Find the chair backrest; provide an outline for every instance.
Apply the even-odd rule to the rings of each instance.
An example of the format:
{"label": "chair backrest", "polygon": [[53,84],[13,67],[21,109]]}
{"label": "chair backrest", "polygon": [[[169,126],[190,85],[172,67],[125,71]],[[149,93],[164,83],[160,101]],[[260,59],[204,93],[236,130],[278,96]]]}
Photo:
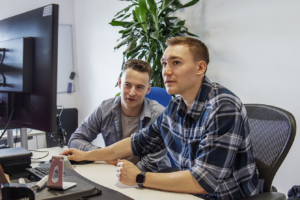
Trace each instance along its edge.
{"label": "chair backrest", "polygon": [[165,107],[167,107],[167,106],[171,100],[172,98],[172,96],[166,92],[166,89],[158,87],[151,87],[150,93],[145,96],[147,98],[152,99],[150,100],[155,100],[159,103]]}
{"label": "chair backrest", "polygon": [[296,123],[295,119],[293,115],[287,111],[276,107],[266,105],[256,104],[245,104],[246,109],[248,114],[251,140],[253,147],[254,155],[260,178],[264,180],[263,192],[271,192],[272,182],[274,177],[278,169],[282,163],[286,156],[294,140],[296,132]]}

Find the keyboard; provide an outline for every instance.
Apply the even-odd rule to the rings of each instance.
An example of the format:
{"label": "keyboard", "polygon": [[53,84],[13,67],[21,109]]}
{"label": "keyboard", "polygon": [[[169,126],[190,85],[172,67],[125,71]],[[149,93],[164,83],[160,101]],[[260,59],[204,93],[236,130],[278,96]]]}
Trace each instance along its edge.
{"label": "keyboard", "polygon": [[[26,168],[26,171],[29,172],[30,176],[33,176],[34,178],[34,180],[38,181],[42,179],[44,176],[49,175],[50,167],[38,167],[40,166],[33,168]],[[63,175],[63,177],[71,176],[71,174],[68,174],[65,169]],[[53,176],[53,178],[57,178],[58,176],[58,170],[55,170],[55,172]]]}

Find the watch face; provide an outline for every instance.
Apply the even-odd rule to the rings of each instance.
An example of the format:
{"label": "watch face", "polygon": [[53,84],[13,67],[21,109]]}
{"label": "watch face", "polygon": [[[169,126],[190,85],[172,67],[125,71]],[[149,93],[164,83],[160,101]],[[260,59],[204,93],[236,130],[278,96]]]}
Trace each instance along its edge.
{"label": "watch face", "polygon": [[140,174],[138,174],[136,178],[136,182],[139,183],[144,183],[144,175]]}

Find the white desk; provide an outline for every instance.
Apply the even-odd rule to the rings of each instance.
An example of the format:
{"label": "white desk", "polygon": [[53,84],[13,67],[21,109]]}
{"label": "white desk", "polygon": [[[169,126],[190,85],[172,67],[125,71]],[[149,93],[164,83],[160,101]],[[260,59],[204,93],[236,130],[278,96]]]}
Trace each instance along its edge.
{"label": "white desk", "polygon": [[[91,164],[83,165],[75,165],[75,169],[78,173],[94,182],[106,187],[124,194],[134,199],[151,200],[155,199],[156,200],[161,200],[159,199],[165,200],[169,199],[176,200],[201,200],[201,198],[196,197],[192,195],[179,193],[169,192],[151,189],[146,189],[148,188],[141,189],[137,186],[127,186],[117,181],[116,172],[116,167],[112,165],[108,164],[104,162],[97,161],[97,162]],[[63,150],[68,147],[61,148],[57,147],[42,149],[37,149],[41,151],[48,150],[50,155],[38,161],[48,161],[53,155],[57,155]],[[37,152],[33,152],[33,158],[41,157],[45,155],[45,152],[41,153]],[[36,167],[38,164],[36,160],[32,160],[32,167]]]}

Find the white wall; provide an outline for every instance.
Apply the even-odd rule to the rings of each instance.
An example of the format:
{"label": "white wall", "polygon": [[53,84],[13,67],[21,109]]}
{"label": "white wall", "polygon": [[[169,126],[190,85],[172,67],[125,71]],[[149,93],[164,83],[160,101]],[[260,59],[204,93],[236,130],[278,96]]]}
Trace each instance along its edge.
{"label": "white wall", "polygon": [[79,115],[80,121],[83,119],[99,105],[103,100],[114,97],[119,91],[119,89],[115,87],[120,73],[122,62],[122,48],[115,52],[113,47],[117,45],[117,40],[120,36],[119,31],[119,27],[114,27],[108,24],[116,13],[129,5],[128,2],[113,0],[114,1],[94,0],[85,1],[79,0],[74,0],[74,8],[76,25],[75,32],[76,36],[78,71],[78,78],[80,95],[79,102],[80,113]]}
{"label": "white wall", "polygon": [[[192,7],[176,13],[176,15],[182,19],[187,19],[186,24],[190,31],[197,34],[205,42],[209,49],[211,57],[211,62],[208,66],[207,76],[213,81],[218,82],[230,89],[241,98],[244,103],[257,103],[273,105],[287,110],[293,114],[298,122],[300,122],[300,106],[299,102],[300,92],[299,88],[300,82],[299,76],[300,70],[300,53],[299,49],[300,45],[300,13],[298,8],[300,7],[300,1],[296,0],[281,1],[279,0],[266,0],[262,1],[258,0],[249,1],[231,0],[224,1],[220,0],[204,0]],[[294,185],[300,185],[299,165],[300,165],[299,147],[300,137],[296,136],[294,143],[289,153],[274,179],[273,184],[281,192],[287,194],[288,190]]]}

